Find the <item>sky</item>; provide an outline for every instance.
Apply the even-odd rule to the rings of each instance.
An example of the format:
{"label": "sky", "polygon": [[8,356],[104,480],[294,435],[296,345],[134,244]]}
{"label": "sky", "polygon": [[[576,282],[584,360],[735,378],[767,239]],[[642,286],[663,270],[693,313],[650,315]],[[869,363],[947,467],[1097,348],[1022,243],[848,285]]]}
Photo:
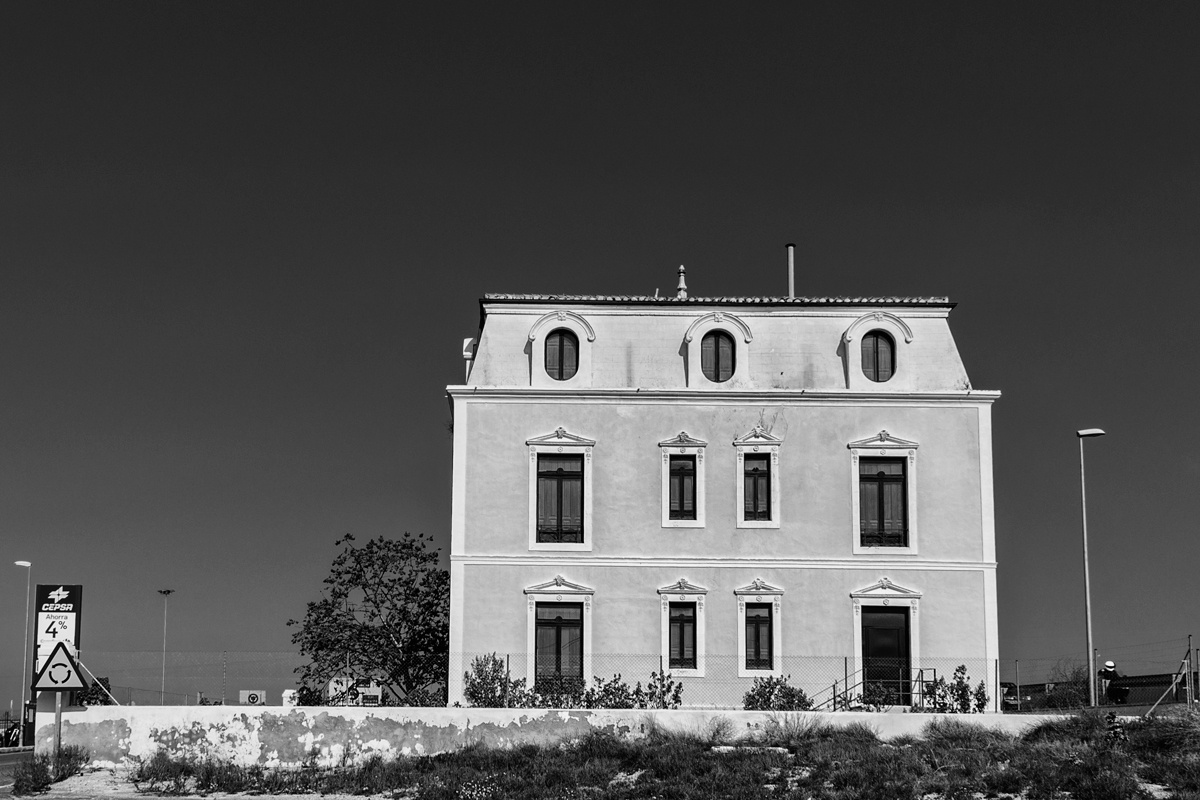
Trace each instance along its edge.
{"label": "sky", "polygon": [[693,296],[786,294],[786,242],[797,242],[797,295],[945,295],[958,304],[949,320],[974,387],[1004,392],[993,409],[1001,658],[1038,660],[1085,653],[1077,428],[1102,427],[1109,435],[1086,443],[1095,645],[1105,653],[1180,642],[1190,633],[1200,537],[1189,505],[1200,482],[1200,456],[1186,438],[1199,427],[1200,372],[1190,348],[1200,249],[1200,61],[1194,54],[1200,7],[1184,3],[225,3],[8,3],[0,27],[0,625],[0,703],[19,692],[26,572],[12,561],[31,560],[33,583],[84,584],[83,652],[160,650],[164,588],[170,588],[168,650],[291,651],[288,622],[317,597],[340,537],[429,533],[448,547],[451,474],[446,385],[462,382],[461,340],[475,334],[484,292],[648,294],[672,290],[681,263]]}

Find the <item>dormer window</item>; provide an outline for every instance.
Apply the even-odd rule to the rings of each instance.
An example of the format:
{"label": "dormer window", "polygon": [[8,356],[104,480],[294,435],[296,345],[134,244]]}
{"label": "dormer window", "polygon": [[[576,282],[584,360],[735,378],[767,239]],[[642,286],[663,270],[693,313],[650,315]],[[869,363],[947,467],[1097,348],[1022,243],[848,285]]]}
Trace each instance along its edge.
{"label": "dormer window", "polygon": [[882,331],[875,330],[863,335],[861,342],[861,360],[863,373],[870,380],[876,382],[885,382],[891,379],[895,371],[895,343],[891,336]]}
{"label": "dormer window", "polygon": [[715,330],[704,335],[701,346],[701,369],[706,378],[714,382],[724,382],[729,380],[735,372],[735,346],[733,338],[723,330]]}
{"label": "dormer window", "polygon": [[547,336],[545,342],[545,366],[546,372],[553,380],[564,381],[574,377],[578,369],[579,341],[575,334],[565,329],[556,329]]}

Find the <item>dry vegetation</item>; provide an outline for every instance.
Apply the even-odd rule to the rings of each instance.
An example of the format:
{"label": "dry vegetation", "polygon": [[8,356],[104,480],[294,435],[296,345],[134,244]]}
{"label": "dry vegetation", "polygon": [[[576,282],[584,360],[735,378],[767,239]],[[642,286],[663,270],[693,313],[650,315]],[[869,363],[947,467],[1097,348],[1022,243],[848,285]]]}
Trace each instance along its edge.
{"label": "dry vegetation", "polygon": [[424,758],[374,759],[361,766],[336,769],[261,770],[208,762],[179,762],[161,755],[140,765],[132,777],[140,791],[158,794],[209,794],[214,792],[368,794],[413,800],[558,800],[569,798],[596,800],[682,800],[787,798],[794,800],[917,800],[993,798],[1108,800],[1160,797],[1200,800],[1200,714],[1179,713],[1112,726],[1100,715],[1077,715],[1038,726],[1017,738],[956,720],[930,722],[921,736],[881,741],[867,723],[838,728],[812,723],[795,714],[777,713],[755,743],[727,747],[732,727],[719,720],[705,731],[684,735],[652,729],[643,740],[629,741],[598,733],[559,747],[523,746],[503,749],[475,746],[450,754]]}

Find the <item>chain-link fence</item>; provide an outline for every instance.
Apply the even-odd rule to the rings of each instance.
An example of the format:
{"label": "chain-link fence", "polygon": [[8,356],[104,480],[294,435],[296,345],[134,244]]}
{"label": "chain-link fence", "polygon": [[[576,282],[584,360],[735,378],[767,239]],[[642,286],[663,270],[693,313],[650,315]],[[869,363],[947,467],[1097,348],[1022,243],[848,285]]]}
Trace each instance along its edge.
{"label": "chain-link fence", "polygon": [[927,710],[934,701],[937,686],[954,684],[957,670],[972,691],[982,682],[989,709],[994,705],[995,661],[975,658],[876,658],[785,656],[769,664],[748,665],[746,655],[703,654],[685,663],[672,665],[659,654],[593,654],[590,658],[530,657],[524,651],[516,653],[474,653],[450,654],[451,669],[460,671],[465,686],[481,679],[494,681],[499,673],[507,681],[524,681],[522,688],[538,690],[540,685],[562,686],[564,681],[574,681],[582,688],[585,676],[592,685],[615,682],[646,689],[652,680],[652,673],[666,674],[673,683],[682,686],[681,706],[687,708],[743,708],[757,677],[776,675],[785,679],[788,685],[802,691],[815,710],[833,710],[875,705],[902,705]]}
{"label": "chain-link fence", "polygon": [[[942,657],[856,659],[852,656],[782,656],[776,671],[820,709],[851,708],[884,699],[893,704],[928,708],[937,682],[953,686],[960,666],[963,680],[972,690],[983,681],[991,710],[1026,711],[1079,708],[1089,704],[1089,670],[1085,653],[1054,657],[989,659]],[[238,704],[247,701],[243,693],[256,695],[255,702],[281,705],[284,691],[298,688],[297,669],[307,662],[298,653],[228,651],[166,652],[156,651],[82,651],[81,661],[91,675],[108,679],[113,696],[120,704],[153,705]],[[437,654],[449,686],[461,685],[477,659],[494,659],[509,681],[525,681],[525,689],[536,688],[538,674],[586,678],[590,684],[616,682],[647,688],[653,673],[665,673],[682,688],[681,706],[691,708],[741,708],[756,676],[774,673],[748,670],[745,655],[697,653],[691,661],[672,665],[659,654],[618,654],[562,655],[555,664],[530,662],[526,651]],[[1122,677],[1116,683],[1128,688],[1127,705],[1187,703],[1189,638],[1108,648],[1096,652],[1097,669],[1111,659]],[[1199,651],[1191,661],[1193,698],[1200,696]],[[1097,704],[1108,705],[1107,683],[1096,680]],[[422,699],[418,704],[439,704],[440,700]]]}
{"label": "chain-link fence", "polygon": [[255,695],[254,702],[278,705],[282,702],[282,691],[298,687],[295,671],[306,660],[295,652],[205,651],[195,652],[168,651],[165,655],[160,651],[84,651],[79,654],[82,665],[95,677],[108,679],[113,697],[122,705],[190,705],[214,703],[239,704],[244,692]]}
{"label": "chain-link fence", "polygon": [[1193,701],[1200,687],[1196,674],[1199,652],[1189,660],[1191,642],[1188,637],[1157,642],[1110,647],[1096,650],[1093,660],[1098,671],[1108,661],[1112,661],[1119,676],[1111,681],[1091,673],[1086,652],[1047,658],[1002,659],[999,664],[1001,681],[1006,685],[1006,710],[1037,711],[1078,708],[1089,705],[1091,692],[1095,692],[1097,705],[1153,706],[1188,702],[1189,676]]}

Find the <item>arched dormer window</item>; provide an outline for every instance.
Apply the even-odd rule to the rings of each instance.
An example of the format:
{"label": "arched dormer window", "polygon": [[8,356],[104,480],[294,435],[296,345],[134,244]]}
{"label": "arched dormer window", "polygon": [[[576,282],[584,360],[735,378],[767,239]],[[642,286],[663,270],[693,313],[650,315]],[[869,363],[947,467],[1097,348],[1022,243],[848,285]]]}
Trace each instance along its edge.
{"label": "arched dormer window", "polygon": [[546,373],[553,379],[559,381],[569,380],[574,377],[578,369],[579,344],[578,337],[570,331],[565,329],[556,329],[545,338],[544,361]]}
{"label": "arched dormer window", "polygon": [[733,337],[723,330],[713,330],[704,335],[701,344],[701,369],[706,378],[714,382],[724,382],[729,380],[733,375],[736,369],[735,356],[736,349]]}
{"label": "arched dormer window", "polygon": [[879,330],[872,330],[863,336],[861,342],[861,362],[864,375],[873,382],[885,382],[891,379],[896,369],[895,356],[895,343],[893,338],[886,332]]}

